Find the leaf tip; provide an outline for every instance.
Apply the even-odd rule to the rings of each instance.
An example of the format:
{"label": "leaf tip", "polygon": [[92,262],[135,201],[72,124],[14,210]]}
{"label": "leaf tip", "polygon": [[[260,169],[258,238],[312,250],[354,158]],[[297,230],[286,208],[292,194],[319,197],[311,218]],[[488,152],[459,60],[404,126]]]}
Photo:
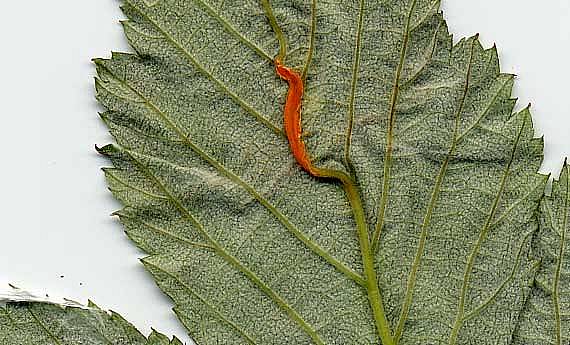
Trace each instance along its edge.
{"label": "leaf tip", "polygon": [[152,273],[153,268],[151,263],[146,259],[149,257],[143,257],[138,259],[141,264],[148,270]]}
{"label": "leaf tip", "polygon": [[103,67],[107,59],[101,58],[95,58],[91,59],[92,63],[96,65],[95,66],[99,68],[99,67]]}

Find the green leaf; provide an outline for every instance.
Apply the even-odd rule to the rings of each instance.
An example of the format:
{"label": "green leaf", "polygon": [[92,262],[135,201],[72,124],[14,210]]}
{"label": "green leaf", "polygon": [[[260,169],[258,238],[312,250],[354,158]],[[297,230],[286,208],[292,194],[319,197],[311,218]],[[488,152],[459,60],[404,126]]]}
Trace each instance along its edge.
{"label": "green leaf", "polygon": [[570,200],[570,189],[569,168],[566,162],[559,180],[554,182],[551,195],[543,200],[541,204],[540,221],[540,229],[536,236],[533,247],[533,254],[542,260],[542,264],[534,282],[531,294],[520,320],[513,344],[535,345],[550,344],[561,345],[570,343]]}
{"label": "green leaf", "polygon": [[116,313],[108,313],[101,310],[91,302],[87,308],[67,307],[46,303],[35,303],[21,302],[19,303],[10,303],[0,308],[0,343],[10,345],[78,345],[82,344],[97,345],[183,345],[176,337],[171,341],[165,336],[154,331],[147,339],[129,323]]}
{"label": "green leaf", "polygon": [[[142,261],[175,304],[174,310],[198,344],[490,344],[509,344],[538,266],[528,255],[537,223],[535,215],[547,178],[536,173],[542,158],[542,140],[534,138],[529,109],[513,115],[513,76],[500,73],[496,48],[484,50],[475,36],[454,45],[436,0],[347,1],[224,1],[124,0],[122,9],[128,18],[122,25],[136,54],[114,53],[110,60],[96,59],[98,99],[107,110],[102,116],[117,143],[99,149],[115,166],[105,170],[111,191],[126,207],[117,212],[130,238],[150,255]],[[315,165],[336,171],[343,181],[313,178],[296,164],[281,128],[287,85],[274,73],[273,58],[279,48],[287,63],[304,77],[303,124],[308,151]]]}

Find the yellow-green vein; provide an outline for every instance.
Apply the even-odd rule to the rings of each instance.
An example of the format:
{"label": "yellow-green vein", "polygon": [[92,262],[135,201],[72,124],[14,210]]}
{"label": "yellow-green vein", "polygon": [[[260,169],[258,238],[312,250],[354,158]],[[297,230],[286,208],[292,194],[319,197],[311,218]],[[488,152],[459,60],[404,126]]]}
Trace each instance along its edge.
{"label": "yellow-green vein", "polygon": [[376,253],[379,245],[379,241],[385,218],[385,213],[388,201],[388,196],[390,184],[390,179],[392,159],[394,128],[396,112],[396,108],[399,96],[400,85],[399,85],[406,58],[410,33],[410,28],[413,11],[416,5],[417,0],[413,0],[411,4],[406,21],[406,25],[403,34],[403,40],[399,60],[394,78],[393,87],[390,102],[390,108],[387,120],[387,128],[385,153],[383,165],[383,173],[382,192],[377,214],[376,226],[371,241],[371,246],[373,253]]}
{"label": "yellow-green vein", "polygon": [[208,244],[191,241],[159,227],[139,219],[137,217],[133,217],[122,212],[119,211],[112,214],[119,216],[122,220],[123,218],[147,227],[155,232],[166,236],[172,238],[177,241],[186,245],[194,247],[207,249],[214,250],[215,248]]}
{"label": "yellow-green vein", "polygon": [[477,257],[480,249],[487,236],[499,205],[502,195],[507,184],[507,179],[509,175],[523,131],[525,127],[527,119],[525,115],[523,122],[513,145],[513,149],[508,163],[503,174],[497,195],[493,203],[488,217],[471,252],[468,257],[466,268],[464,273],[462,286],[460,292],[456,316],[453,327],[450,333],[449,345],[454,345],[456,344],[460,329],[463,324],[465,303],[467,292],[469,288],[469,280]]}
{"label": "yellow-green vein", "polygon": [[217,12],[206,2],[202,0],[193,0],[203,5],[203,6],[209,14],[219,22],[226,30],[232,34],[241,42],[253,50],[261,57],[267,60],[272,61],[272,57],[264,51],[259,47],[249,40],[241,33],[237,31],[237,29]]}
{"label": "yellow-green vein", "polygon": [[348,198],[351,204],[354,214],[361,251],[362,260],[365,273],[365,280],[369,303],[372,309],[376,324],[377,331],[382,345],[394,345],[391,329],[386,317],[381,294],[378,285],[373,252],[370,246],[369,231],[368,225],[359,192],[355,184],[347,175],[345,179],[340,179],[343,183]]}
{"label": "yellow-green vein", "polygon": [[46,325],[43,324],[39,318],[35,315],[30,306],[26,306],[27,309],[30,314],[35,321],[42,329],[56,344],[60,345],[62,344],[58,338],[48,329]]}
{"label": "yellow-green vein", "polygon": [[159,270],[169,276],[176,281],[187,291],[196,298],[219,318],[220,320],[236,330],[249,344],[253,345],[257,344],[253,338],[247,332],[234,322],[227,317],[214,307],[214,305],[210,303],[187,284],[180,279],[180,278],[156,265],[149,262],[149,260],[143,259],[143,265],[153,267],[154,269]]}
{"label": "yellow-green vein", "polygon": [[312,0],[311,7],[311,24],[309,38],[309,46],[307,54],[306,62],[301,75],[301,79],[303,80],[303,84],[305,84],[311,63],[312,63],[312,59],[315,47],[316,32],[317,18],[317,8],[316,4],[317,0]]}
{"label": "yellow-green vein", "polygon": [[[355,220],[357,227],[357,233],[359,241],[365,277],[363,286],[365,287],[368,295],[369,303],[372,309],[378,334],[383,345],[393,345],[393,341],[390,326],[387,320],[380,291],[378,286],[373,253],[370,247],[369,231],[359,191],[353,179],[342,171],[331,169],[315,168],[318,172],[319,177],[332,179],[342,183],[345,192],[353,210]],[[286,48],[286,42],[277,23],[276,22],[268,2],[267,3],[266,10],[278,39],[283,47]],[[316,16],[316,8],[313,6],[313,15]]]}
{"label": "yellow-green vein", "polygon": [[[350,149],[352,137],[352,132],[354,123],[355,105],[355,101],[360,65],[361,43],[363,26],[365,7],[364,0],[360,0],[359,3],[358,22],[353,57],[352,74],[349,99],[348,104],[347,125],[344,152],[345,157],[344,158],[346,167],[353,176],[355,176],[353,163],[352,163],[350,155]],[[373,244],[372,248],[374,248]]]}
{"label": "yellow-green vein", "polygon": [[[528,241],[534,233],[534,229],[526,233],[523,237],[523,239],[518,251],[515,263],[509,275],[495,291],[483,302],[478,306],[474,308],[463,317],[463,323],[477,316],[478,315],[495,301],[497,297],[507,286],[511,281],[513,281],[520,266],[522,260],[523,250],[528,243]],[[539,268],[540,262],[536,261],[532,266],[531,270],[535,270]]]}
{"label": "yellow-green vein", "polygon": [[402,88],[404,88],[408,86],[418,78],[426,68],[433,58],[437,45],[437,37],[441,28],[444,26],[444,21],[440,20],[432,38],[432,45],[428,56],[417,70],[408,80],[403,83]]}
{"label": "yellow-green vein", "polygon": [[397,344],[403,333],[404,327],[408,317],[409,310],[411,306],[413,294],[416,282],[416,277],[424,252],[429,225],[430,225],[434,210],[438,200],[442,184],[450,161],[455,151],[457,145],[457,141],[461,116],[463,112],[467,95],[469,90],[473,59],[474,47],[477,39],[476,36],[473,40],[470,51],[470,56],[466,70],[465,83],[461,99],[455,114],[455,124],[450,146],[448,153],[438,173],[429,203],[426,210],[421,228],[420,238],[412,266],[408,278],[404,300],[394,337]]}
{"label": "yellow-green vein", "polygon": [[278,54],[276,58],[284,65],[287,52],[287,43],[284,35],[280,27],[277,22],[270,3],[269,0],[261,0],[262,6],[269,23],[276,35],[279,45],[279,50]]}
{"label": "yellow-green vein", "polygon": [[[564,212],[563,216],[562,227],[560,234],[560,245],[556,264],[556,268],[554,278],[552,299],[553,299],[555,322],[555,333],[556,345],[562,345],[562,337],[561,314],[559,296],[559,287],[563,261],[565,250],[566,232],[569,225],[568,221],[570,210],[570,179],[567,162],[565,162],[564,168],[566,175],[566,189],[563,212]],[[555,224],[551,225],[555,228]]]}
{"label": "yellow-green vein", "polygon": [[163,200],[168,199],[164,196],[160,195],[149,192],[135,186],[131,185],[128,183],[119,178],[115,175],[110,172],[114,169],[109,169],[105,168],[101,170],[103,170],[109,178],[109,179],[114,180],[125,187],[129,188],[144,195],[145,195],[150,198]]}
{"label": "yellow-green vein", "polygon": [[470,126],[459,136],[458,141],[462,141],[474,128],[478,126],[483,118],[487,115],[491,108],[504,90],[506,86],[510,84],[513,80],[514,76],[510,75],[506,75],[507,77],[505,81],[495,95],[492,102],[489,105],[482,114],[482,115],[477,118],[475,122]]}

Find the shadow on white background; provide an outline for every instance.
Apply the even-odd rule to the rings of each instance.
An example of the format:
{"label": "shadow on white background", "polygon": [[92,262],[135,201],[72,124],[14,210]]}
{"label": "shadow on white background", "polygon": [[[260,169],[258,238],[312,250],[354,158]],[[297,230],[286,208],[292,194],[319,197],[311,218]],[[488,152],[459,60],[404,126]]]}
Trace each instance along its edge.
{"label": "shadow on white background", "polygon": [[[60,0],[34,2],[34,11],[29,10],[30,2],[7,2],[0,13],[0,28],[2,35],[0,62],[2,115],[0,143],[2,147],[2,194],[0,199],[2,239],[0,254],[0,291],[9,283],[38,293],[69,298],[83,302],[90,298],[103,308],[116,310],[147,335],[152,327],[169,335],[175,334],[185,341],[189,339],[171,311],[171,303],[157,288],[138,260],[143,254],[129,242],[118,223],[107,215],[120,207],[107,190],[100,167],[110,164],[95,153],[93,144],[105,144],[112,141],[97,114],[100,109],[94,99],[92,57],[109,57],[109,50],[129,51],[118,22],[122,17],[116,0]],[[516,96],[520,97],[519,107],[532,101],[537,134],[546,136],[546,158],[542,171],[558,174],[563,157],[570,154],[570,99],[568,95],[570,76],[570,5],[567,0],[552,0],[541,4],[528,0],[448,0],[443,3],[451,30],[458,37],[480,33],[485,46],[498,44],[504,72],[517,73]]]}

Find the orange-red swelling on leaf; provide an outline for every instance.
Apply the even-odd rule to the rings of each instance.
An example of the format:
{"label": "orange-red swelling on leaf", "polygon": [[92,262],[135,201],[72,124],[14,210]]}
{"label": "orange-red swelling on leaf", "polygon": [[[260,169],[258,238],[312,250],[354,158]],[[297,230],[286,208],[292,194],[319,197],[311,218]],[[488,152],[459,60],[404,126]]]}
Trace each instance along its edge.
{"label": "orange-red swelling on leaf", "polygon": [[301,137],[302,133],[301,122],[301,105],[304,89],[303,81],[298,73],[282,65],[282,63],[276,58],[275,63],[276,73],[283,79],[288,82],[289,88],[284,110],[284,128],[293,154],[298,163],[310,174],[317,177],[321,176],[319,170],[313,166],[307,153],[305,145]]}

